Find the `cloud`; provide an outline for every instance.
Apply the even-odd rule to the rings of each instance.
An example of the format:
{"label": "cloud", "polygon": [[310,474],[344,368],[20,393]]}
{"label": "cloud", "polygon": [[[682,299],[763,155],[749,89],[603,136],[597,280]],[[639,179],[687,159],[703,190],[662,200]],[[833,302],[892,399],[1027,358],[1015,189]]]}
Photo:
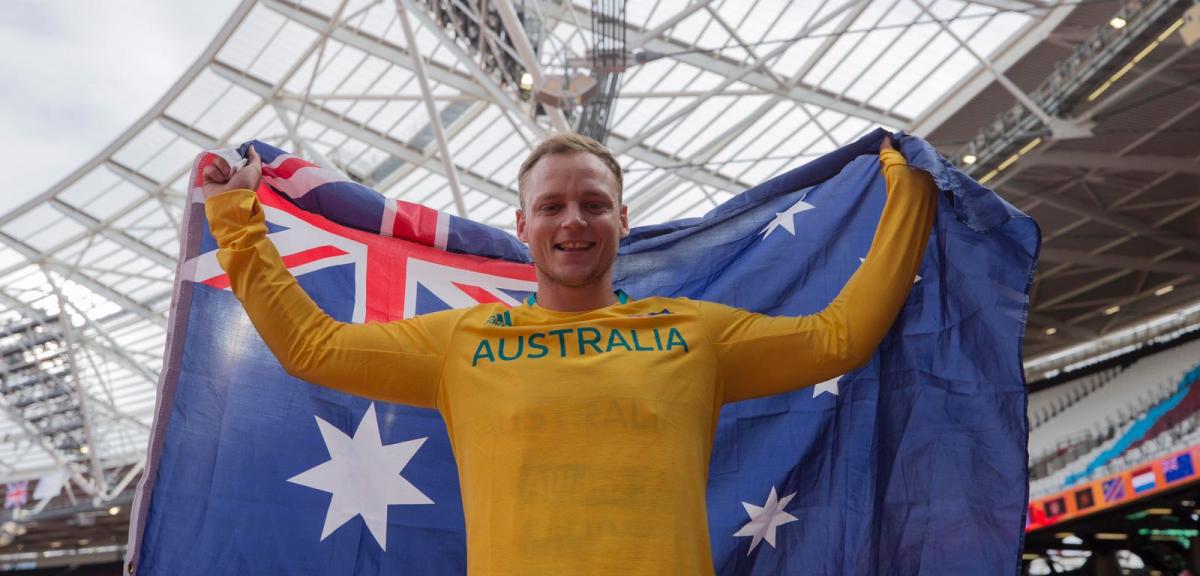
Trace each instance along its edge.
{"label": "cloud", "polygon": [[6,16],[0,23],[0,76],[6,79],[0,95],[0,169],[3,173],[16,175],[20,185],[0,199],[0,214],[9,211],[19,202],[48,188],[100,151],[147,110],[164,94],[205,48],[232,11],[235,0],[209,0],[203,3],[136,0],[85,2],[60,0],[5,2]]}

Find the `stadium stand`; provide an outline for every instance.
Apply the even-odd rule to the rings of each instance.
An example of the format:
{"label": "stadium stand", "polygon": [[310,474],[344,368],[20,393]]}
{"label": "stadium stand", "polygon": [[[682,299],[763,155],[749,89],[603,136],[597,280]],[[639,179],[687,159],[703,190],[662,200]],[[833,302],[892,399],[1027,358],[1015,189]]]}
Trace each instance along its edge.
{"label": "stadium stand", "polygon": [[1030,394],[1028,411],[1030,431],[1034,430],[1101,387],[1121,372],[1119,367],[1109,369],[1054,388],[1040,391]]}
{"label": "stadium stand", "polygon": [[1140,463],[1200,440],[1200,386],[1193,385],[1200,372],[1200,340],[1193,341],[1139,358],[1123,368],[1113,367],[1031,394],[1029,403],[1030,433],[1029,447],[1031,497],[1036,497]]}

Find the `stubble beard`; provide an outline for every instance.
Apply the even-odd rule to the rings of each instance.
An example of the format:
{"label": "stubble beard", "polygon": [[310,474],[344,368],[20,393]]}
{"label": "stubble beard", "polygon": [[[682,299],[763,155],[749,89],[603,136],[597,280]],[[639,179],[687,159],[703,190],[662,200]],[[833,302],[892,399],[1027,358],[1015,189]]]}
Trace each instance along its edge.
{"label": "stubble beard", "polygon": [[556,273],[538,262],[534,262],[535,266],[541,277],[555,284],[569,288],[581,288],[589,286],[603,279],[608,272],[612,269],[615,259],[609,260],[605,263],[594,266],[582,280],[574,281],[564,277]]}

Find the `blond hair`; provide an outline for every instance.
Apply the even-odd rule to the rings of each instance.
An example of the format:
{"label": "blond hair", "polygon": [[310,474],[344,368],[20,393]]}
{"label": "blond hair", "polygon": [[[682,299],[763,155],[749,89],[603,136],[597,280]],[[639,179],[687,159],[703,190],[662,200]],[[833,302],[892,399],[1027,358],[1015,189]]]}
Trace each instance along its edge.
{"label": "blond hair", "polygon": [[574,133],[558,133],[548,137],[535,147],[521,165],[518,174],[518,195],[520,206],[524,207],[524,195],[528,185],[528,175],[539,160],[546,155],[558,154],[589,153],[597,157],[605,164],[616,179],[617,187],[617,200],[620,205],[623,194],[623,177],[621,168],[615,157],[604,145],[589,137]]}

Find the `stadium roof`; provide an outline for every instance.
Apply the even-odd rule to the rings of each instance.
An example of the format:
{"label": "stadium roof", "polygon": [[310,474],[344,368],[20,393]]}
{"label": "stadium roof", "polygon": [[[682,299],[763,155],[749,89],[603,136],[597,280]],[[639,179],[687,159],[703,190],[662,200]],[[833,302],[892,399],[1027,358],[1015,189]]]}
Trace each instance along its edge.
{"label": "stadium roof", "polygon": [[[67,469],[78,487],[103,499],[114,497],[140,471],[153,415],[178,251],[180,221],[188,204],[186,179],[197,152],[256,139],[273,142],[386,193],[511,230],[517,167],[532,143],[578,117],[538,103],[537,89],[585,70],[593,40],[591,3],[486,1],[497,17],[480,28],[491,31],[464,39],[460,22],[440,27],[434,4],[470,13],[477,2],[426,3],[409,0],[246,0],[239,5],[200,57],[152,108],[109,145],[46,191],[0,217],[0,353],[45,364],[54,388],[73,400],[60,409],[80,421],[51,430],[54,414],[31,414],[17,402],[0,400],[0,482]],[[998,73],[1021,60],[1074,17],[1077,4],[1016,0],[830,0],[822,2],[694,1],[629,2],[625,46],[635,57],[621,76],[607,140],[626,171],[626,198],[635,226],[700,214],[754,184],[848,143],[877,126],[929,135],[973,102],[999,109],[1012,105],[1008,93],[987,94]],[[53,343],[30,344],[33,329]],[[496,63],[518,61],[516,70]]]}

